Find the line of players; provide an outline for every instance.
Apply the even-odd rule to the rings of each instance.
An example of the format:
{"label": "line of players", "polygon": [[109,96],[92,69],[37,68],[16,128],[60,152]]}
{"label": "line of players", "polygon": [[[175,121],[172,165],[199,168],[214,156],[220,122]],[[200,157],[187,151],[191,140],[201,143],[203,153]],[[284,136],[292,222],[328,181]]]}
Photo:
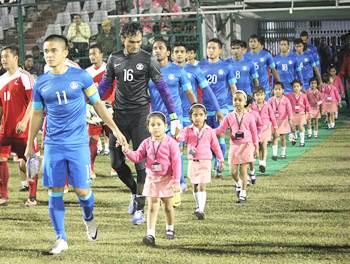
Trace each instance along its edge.
{"label": "line of players", "polygon": [[[251,49],[248,53],[244,53],[244,42],[237,40],[231,42],[232,58],[225,61],[220,59],[222,51],[222,42],[217,39],[212,39],[208,42],[207,51],[207,59],[200,62],[193,60],[194,64],[188,63],[187,57],[195,53],[195,49],[187,49],[185,45],[181,43],[175,44],[172,50],[168,47],[167,42],[161,39],[156,39],[153,45],[153,54],[161,65],[161,71],[172,92],[172,96],[177,106],[177,114],[183,122],[184,127],[190,124],[188,113],[190,105],[195,101],[195,96],[207,107],[208,113],[207,123],[212,127],[217,127],[223,116],[233,110],[232,93],[237,89],[245,91],[251,97],[254,91],[259,87],[264,89],[266,100],[270,98],[272,85],[270,76],[272,72],[274,83],[281,83],[284,89],[283,93],[287,95],[293,92],[292,81],[297,80],[301,81],[303,92],[310,89],[310,80],[316,77],[317,85],[322,83],[318,67],[319,62],[313,59],[318,57],[313,54],[314,50],[309,47],[309,51],[304,52],[304,43],[302,39],[295,39],[295,53],[290,51],[288,39],[280,39],[280,54],[273,58],[271,54],[262,48],[257,35],[252,35],[249,40],[249,45]],[[150,81],[151,106],[153,111],[159,111],[167,114],[166,108],[154,85]],[[91,66],[88,70],[97,81],[105,65],[98,66]],[[97,46],[93,46],[90,50],[90,59],[94,60],[93,56],[101,53]],[[260,160],[261,170],[265,172],[266,160],[266,153]],[[223,137],[219,138],[222,151],[224,154],[226,147]],[[217,169],[217,176],[221,178],[221,171]],[[172,51],[171,61],[170,63],[170,55]],[[334,123],[329,121],[330,125]]]}

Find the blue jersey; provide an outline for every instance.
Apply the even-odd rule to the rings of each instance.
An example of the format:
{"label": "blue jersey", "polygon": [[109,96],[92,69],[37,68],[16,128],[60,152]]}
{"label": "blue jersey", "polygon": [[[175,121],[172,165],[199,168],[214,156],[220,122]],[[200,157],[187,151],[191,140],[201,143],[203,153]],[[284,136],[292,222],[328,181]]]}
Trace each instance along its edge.
{"label": "blue jersey", "polygon": [[[220,60],[215,63],[211,63],[207,60],[203,60],[198,64],[201,69],[218,101],[221,111],[226,112],[228,108],[227,101],[228,94],[230,91],[230,85],[236,84],[236,80],[234,77],[232,66],[227,62]],[[207,94],[203,94],[203,103],[206,107],[209,115],[215,115],[215,107],[211,99]]]}
{"label": "blue jersey", "polygon": [[99,95],[91,77],[85,70],[69,67],[65,73],[61,74],[55,74],[48,72],[38,77],[34,85],[33,100],[33,109],[38,110],[43,109],[46,113],[47,126],[46,131],[45,144],[56,145],[75,145],[88,144],[88,136],[86,122],[86,96],[88,96],[91,102],[94,103],[99,100]]}
{"label": "blue jersey", "polygon": [[[160,68],[162,76],[164,80],[167,84],[173,101],[175,105],[175,111],[180,120],[182,118],[183,114],[181,98],[180,96],[181,92],[185,92],[192,89],[191,84],[184,69],[173,63],[169,63],[165,66]],[[149,89],[151,97],[151,105],[152,111],[158,111],[162,112],[166,115],[168,115],[167,109],[160,95],[153,82],[154,81],[149,81]]]}
{"label": "blue jersey", "polygon": [[314,67],[316,67],[316,64],[313,58],[310,53],[304,53],[300,54],[296,54],[297,59],[299,64],[300,69],[301,67],[303,78],[303,87],[304,89],[308,89],[309,87],[309,80],[314,77]]}
{"label": "blue jersey", "polygon": [[275,68],[275,64],[272,55],[268,52],[264,50],[260,50],[258,53],[254,53],[251,51],[246,54],[245,58],[253,62],[257,71],[259,78],[259,85],[263,87],[265,90],[266,94],[269,94],[271,90],[269,81],[268,72],[270,70]]}
{"label": "blue jersey", "polygon": [[298,62],[296,55],[294,53],[290,53],[286,56],[285,56],[281,54],[275,55],[274,60],[276,65],[276,69],[278,73],[280,78],[280,82],[282,82],[284,86],[284,90],[285,94],[287,94],[293,92],[292,85],[291,86],[292,81],[296,79],[301,81],[303,84],[303,78],[300,65]]}
{"label": "blue jersey", "polygon": [[[233,58],[228,59],[227,62],[228,62],[232,65],[234,73],[235,78],[237,81],[236,86],[238,90],[242,90],[246,92],[247,94],[252,95],[253,89],[252,81],[259,78],[258,74],[253,63],[243,57],[241,60],[237,60]],[[232,94],[230,94],[229,99],[232,104]]]}
{"label": "blue jersey", "polygon": [[[197,89],[198,86],[201,90],[209,86],[209,84],[207,80],[203,74],[200,68],[196,65],[189,64],[185,64],[184,68],[183,68],[186,72],[189,80],[191,84],[192,89],[197,98],[198,98]],[[189,111],[191,104],[189,100],[185,91],[182,91],[181,96],[183,111],[183,115],[185,121],[186,118],[188,123],[189,115]]]}

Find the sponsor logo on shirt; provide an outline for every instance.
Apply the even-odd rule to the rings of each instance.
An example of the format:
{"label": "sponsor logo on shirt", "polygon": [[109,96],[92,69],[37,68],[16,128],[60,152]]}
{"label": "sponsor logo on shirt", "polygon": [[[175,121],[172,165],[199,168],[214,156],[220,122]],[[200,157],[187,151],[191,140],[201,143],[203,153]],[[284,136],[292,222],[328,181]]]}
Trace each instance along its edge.
{"label": "sponsor logo on shirt", "polygon": [[16,85],[17,87],[18,83],[18,79],[15,79],[14,85]]}
{"label": "sponsor logo on shirt", "polygon": [[144,69],[144,65],[141,63],[139,63],[136,65],[136,69],[140,71]]}
{"label": "sponsor logo on shirt", "polygon": [[69,87],[74,90],[78,88],[79,88],[79,83],[75,81],[71,81],[73,82],[70,82]]}

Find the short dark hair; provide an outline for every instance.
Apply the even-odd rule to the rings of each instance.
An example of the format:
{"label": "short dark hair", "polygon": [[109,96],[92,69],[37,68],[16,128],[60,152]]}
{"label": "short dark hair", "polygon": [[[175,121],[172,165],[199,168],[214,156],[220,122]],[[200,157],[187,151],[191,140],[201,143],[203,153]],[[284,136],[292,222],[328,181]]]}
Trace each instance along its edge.
{"label": "short dark hair", "polygon": [[197,48],[194,47],[196,46],[191,45],[189,46],[187,46],[187,52],[192,51],[195,53],[197,53]]}
{"label": "short dark hair", "polygon": [[324,73],[322,76],[322,81],[326,83],[329,83],[331,78],[331,75],[328,73]]}
{"label": "short dark hair", "polygon": [[171,52],[171,49],[168,43],[164,38],[160,37],[156,38],[155,38],[152,46],[157,42],[159,42],[164,43],[164,44],[169,52],[170,50]]}
{"label": "short dark hair", "polygon": [[274,85],[275,88],[276,85],[280,85],[283,90],[284,90],[284,86],[282,82],[278,81],[276,81]]}
{"label": "short dark hair", "polygon": [[44,43],[50,41],[59,41],[64,43],[66,48],[68,49],[69,45],[68,43],[68,39],[65,36],[61,35],[54,34],[50,35],[44,39]]}
{"label": "short dark hair", "polygon": [[209,44],[210,42],[217,43],[218,44],[220,49],[222,49],[223,45],[222,41],[220,39],[216,38],[211,38],[213,39],[209,39],[208,42]]}
{"label": "short dark hair", "polygon": [[294,41],[294,45],[303,44],[304,46],[304,44],[301,38],[296,38]]}
{"label": "short dark hair", "polygon": [[76,15],[77,16],[81,18],[81,15],[78,13],[74,13],[73,15],[73,19]]}
{"label": "short dark hair", "polygon": [[182,42],[176,42],[173,46],[172,50],[176,47],[184,47],[186,51],[188,50],[187,45]]}
{"label": "short dark hair", "polygon": [[311,84],[311,82],[316,81],[318,85],[318,79],[314,77],[309,80],[309,84]]}
{"label": "short dark hair", "polygon": [[94,44],[90,46],[89,49],[90,51],[90,49],[94,49],[94,48],[99,50],[101,54],[102,53],[103,53],[101,46],[98,44]]}
{"label": "short dark hair", "polygon": [[308,32],[307,31],[303,31],[300,33],[300,37],[301,37],[305,36],[308,37]]}
{"label": "short dark hair", "polygon": [[241,42],[243,41],[236,39],[234,40],[232,40],[231,43],[231,47],[235,46],[239,46],[242,47],[241,44],[242,46]]}
{"label": "short dark hair", "polygon": [[143,34],[143,28],[141,24],[137,22],[129,22],[124,25],[120,34],[121,36],[125,37],[129,35],[134,36],[139,32],[142,34]]}
{"label": "short dark hair", "polygon": [[294,79],[291,83],[292,87],[295,83],[298,83],[301,87],[302,85],[302,84],[300,80]]}
{"label": "short dark hair", "polygon": [[28,55],[25,56],[25,60],[29,59],[33,59],[34,58],[33,55],[28,54]]}
{"label": "short dark hair", "polygon": [[287,42],[288,46],[289,45],[289,41],[288,38],[284,37],[283,37],[279,39],[279,43],[280,42],[284,41]]}
{"label": "short dark hair", "polygon": [[330,64],[328,68],[328,72],[331,68],[332,70],[334,68],[337,72],[337,68],[335,64]]}
{"label": "short dark hair", "polygon": [[257,39],[259,42],[259,36],[256,34],[252,34],[251,36],[250,34],[249,40],[252,39]]}
{"label": "short dark hair", "polygon": [[6,46],[1,49],[1,52],[5,50],[10,50],[11,53],[15,56],[19,56],[19,49],[18,47],[13,45],[8,45],[10,46]]}
{"label": "short dark hair", "polygon": [[265,45],[265,37],[263,36],[259,36],[258,38],[258,42],[263,46]]}
{"label": "short dark hair", "polygon": [[259,86],[254,92],[253,94],[256,95],[254,94],[262,93],[266,94],[265,89],[261,86]]}
{"label": "short dark hair", "polygon": [[246,41],[241,41],[241,47],[247,49],[248,46]]}
{"label": "short dark hair", "polygon": [[156,111],[154,112],[150,112],[152,113],[148,114],[146,121],[146,125],[148,126],[151,118],[156,117],[160,119],[165,123],[163,124],[167,124],[167,120],[165,114],[161,112]]}

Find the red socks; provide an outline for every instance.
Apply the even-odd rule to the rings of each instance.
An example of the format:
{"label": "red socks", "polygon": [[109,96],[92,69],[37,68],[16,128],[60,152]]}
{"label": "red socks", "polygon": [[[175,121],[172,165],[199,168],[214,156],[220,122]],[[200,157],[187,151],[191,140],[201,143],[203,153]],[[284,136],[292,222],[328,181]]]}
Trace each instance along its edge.
{"label": "red socks", "polygon": [[8,185],[9,175],[8,162],[6,161],[0,161],[0,195],[2,199],[8,199]]}

